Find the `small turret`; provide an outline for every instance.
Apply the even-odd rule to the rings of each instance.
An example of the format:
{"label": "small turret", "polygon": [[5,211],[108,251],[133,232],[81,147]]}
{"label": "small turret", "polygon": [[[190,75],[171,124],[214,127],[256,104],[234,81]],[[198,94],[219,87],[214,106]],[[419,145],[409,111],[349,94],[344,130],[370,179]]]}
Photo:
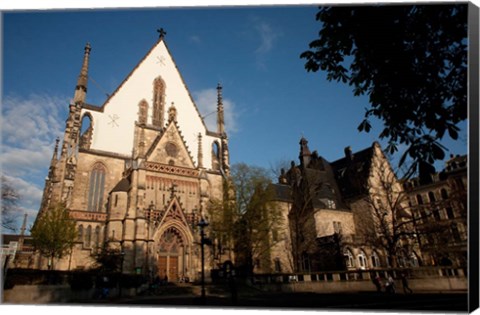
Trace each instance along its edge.
{"label": "small turret", "polygon": [[311,157],[311,153],[308,146],[308,141],[303,137],[302,137],[299,143],[300,145],[300,151],[299,158],[301,163],[304,167],[308,167]]}

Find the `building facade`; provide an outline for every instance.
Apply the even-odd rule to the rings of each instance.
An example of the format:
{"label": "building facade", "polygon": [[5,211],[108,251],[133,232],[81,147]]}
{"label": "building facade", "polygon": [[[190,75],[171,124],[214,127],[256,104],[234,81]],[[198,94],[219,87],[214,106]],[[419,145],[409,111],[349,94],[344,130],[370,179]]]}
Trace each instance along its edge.
{"label": "building facade", "polygon": [[292,162],[289,170],[282,170],[278,183],[274,185],[277,192],[273,202],[275,210],[283,213],[289,223],[281,234],[289,236],[272,246],[272,269],[285,271],[312,272],[331,270],[361,270],[390,267],[409,267],[418,266],[421,255],[415,239],[409,232],[414,230],[411,213],[408,207],[408,196],[393,171],[379,144],[375,142],[371,147],[353,153],[350,147],[345,148],[345,156],[333,162],[329,162],[315,152],[310,152],[307,139],[301,138],[300,143],[299,163]]}
{"label": "building facade", "polygon": [[[105,245],[120,250],[123,256],[122,268],[124,273],[137,273],[164,278],[174,281],[183,278],[196,279],[200,270],[200,256],[198,222],[205,214],[206,204],[212,199],[222,200],[224,196],[223,184],[229,175],[229,161],[228,138],[225,131],[222,87],[218,85],[217,118],[217,130],[208,130],[165,43],[165,32],[161,31],[159,39],[102,105],[98,106],[87,103],[87,90],[89,63],[91,48],[88,43],[85,48],[82,65],[73,100],[69,106],[69,112],[62,141],[57,140],[44,190],[42,202],[38,218],[54,203],[63,202],[77,225],[78,237],[71,255],[55,263],[58,269],[69,270],[89,268],[93,266],[92,253]],[[44,259],[39,265],[44,269],[46,263]]]}
{"label": "building facade", "polygon": [[468,163],[467,156],[452,156],[446,162],[444,169],[439,172],[430,174],[424,178],[415,178],[404,182],[404,186],[409,195],[409,203],[415,216],[415,221],[419,244],[422,249],[424,263],[428,265],[437,265],[461,267],[467,267],[468,240],[467,205],[468,195],[467,191],[468,177],[467,167]]}

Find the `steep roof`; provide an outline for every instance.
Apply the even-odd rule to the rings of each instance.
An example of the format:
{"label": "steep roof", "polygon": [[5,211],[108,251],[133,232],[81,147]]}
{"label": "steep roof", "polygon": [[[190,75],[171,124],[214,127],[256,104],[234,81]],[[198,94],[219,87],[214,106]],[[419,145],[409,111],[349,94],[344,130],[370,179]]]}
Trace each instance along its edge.
{"label": "steep roof", "polygon": [[370,147],[357,152],[347,152],[346,156],[331,163],[339,188],[343,197],[347,199],[359,197],[367,193],[368,180],[372,164],[372,160],[374,153],[374,144]]}
{"label": "steep roof", "polygon": [[290,186],[289,185],[279,184],[270,184],[268,189],[273,189],[273,200],[276,201],[293,202],[292,197],[292,191]]}
{"label": "steep roof", "polygon": [[130,183],[128,179],[127,178],[123,178],[112,190],[112,192],[128,192],[128,191],[130,188]]}

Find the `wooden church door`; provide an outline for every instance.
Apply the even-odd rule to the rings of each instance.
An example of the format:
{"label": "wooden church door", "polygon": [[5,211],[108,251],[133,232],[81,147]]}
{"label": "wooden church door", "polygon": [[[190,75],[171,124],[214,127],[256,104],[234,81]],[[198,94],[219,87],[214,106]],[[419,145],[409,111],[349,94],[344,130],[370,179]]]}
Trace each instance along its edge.
{"label": "wooden church door", "polygon": [[164,280],[166,275],[169,282],[177,282],[180,276],[179,272],[180,268],[183,269],[183,267],[178,265],[183,261],[179,257],[183,255],[183,245],[184,243],[180,233],[173,227],[166,230],[162,236],[160,240],[159,248],[158,267],[158,274],[161,280]]}

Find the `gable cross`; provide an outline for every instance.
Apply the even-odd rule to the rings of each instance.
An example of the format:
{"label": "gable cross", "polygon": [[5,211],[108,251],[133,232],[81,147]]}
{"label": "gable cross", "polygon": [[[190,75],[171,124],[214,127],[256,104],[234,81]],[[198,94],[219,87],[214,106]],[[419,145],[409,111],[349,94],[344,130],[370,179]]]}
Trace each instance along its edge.
{"label": "gable cross", "polygon": [[163,39],[166,34],[167,34],[165,30],[162,28],[158,29],[157,31],[159,34],[159,38],[162,39]]}

